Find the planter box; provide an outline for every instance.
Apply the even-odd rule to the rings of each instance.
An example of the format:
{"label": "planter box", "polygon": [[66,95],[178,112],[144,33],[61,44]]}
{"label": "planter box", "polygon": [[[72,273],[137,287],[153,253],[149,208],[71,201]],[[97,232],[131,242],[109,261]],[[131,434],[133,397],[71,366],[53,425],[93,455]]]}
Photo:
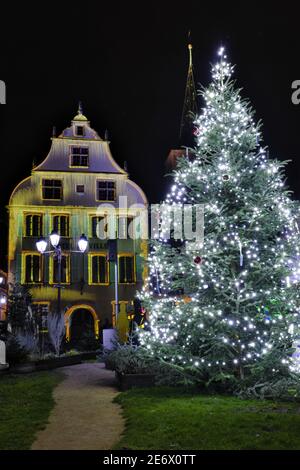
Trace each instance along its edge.
{"label": "planter box", "polygon": [[79,354],[68,356],[64,356],[47,359],[42,359],[38,361],[26,363],[21,364],[10,367],[9,371],[13,373],[30,373],[35,371],[48,370],[82,363],[83,360],[96,359],[97,353],[94,351],[90,352],[84,352]]}
{"label": "planter box", "polygon": [[34,362],[30,363],[25,363],[16,365],[9,368],[9,372],[15,373],[22,374],[30,373],[36,371],[36,367]]}
{"label": "planter box", "polygon": [[155,385],[155,376],[151,374],[122,374],[118,372],[116,372],[116,377],[121,391],[125,391],[135,387],[139,388],[143,388],[150,387]]}
{"label": "planter box", "polygon": [[54,358],[37,361],[35,363],[36,370],[45,370],[72,365],[80,364],[82,361],[82,355],[80,354],[71,356],[65,356]]}
{"label": "planter box", "polygon": [[89,352],[84,352],[80,353],[80,354],[82,358],[82,360],[85,360],[96,359],[98,354],[100,354],[96,351],[87,351]]}
{"label": "planter box", "polygon": [[55,358],[47,359],[43,359],[38,361],[21,364],[11,367],[10,368],[10,372],[15,373],[30,373],[36,371],[47,370],[73,365],[80,364],[82,361],[82,354],[71,356],[64,356]]}

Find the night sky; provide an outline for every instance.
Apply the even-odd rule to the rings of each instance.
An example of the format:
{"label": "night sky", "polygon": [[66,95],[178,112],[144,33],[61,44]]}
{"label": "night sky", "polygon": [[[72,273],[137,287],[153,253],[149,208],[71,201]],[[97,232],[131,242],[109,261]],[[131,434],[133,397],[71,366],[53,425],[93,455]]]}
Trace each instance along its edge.
{"label": "night sky", "polygon": [[53,3],[43,3],[40,9],[26,2],[14,7],[15,11],[1,15],[1,30],[0,79],[7,83],[7,104],[0,106],[1,208],[0,266],[6,269],[7,223],[6,207],[11,191],[19,181],[30,174],[32,162],[39,163],[48,153],[53,124],[57,127],[57,134],[69,125],[77,110],[78,100],[82,100],[84,113],[101,137],[108,128],[113,156],[120,165],[127,160],[130,177],[142,187],[151,203],[159,202],[167,189],[164,163],[170,149],[177,146],[188,62],[187,33],[192,30],[195,82],[207,85],[210,78],[210,63],[216,60],[218,47],[222,44],[226,46],[229,59],[236,64],[236,78],[238,86],[243,88],[243,95],[249,98],[256,111],[256,118],[263,120],[264,143],[269,146],[271,156],[282,160],[293,159],[288,168],[288,185],[294,192],[294,197],[300,198],[300,140],[299,135],[300,107],[291,103],[291,83],[300,78],[300,18],[293,3],[285,2],[283,7],[252,2],[228,3],[191,1],[173,2],[111,2]]}

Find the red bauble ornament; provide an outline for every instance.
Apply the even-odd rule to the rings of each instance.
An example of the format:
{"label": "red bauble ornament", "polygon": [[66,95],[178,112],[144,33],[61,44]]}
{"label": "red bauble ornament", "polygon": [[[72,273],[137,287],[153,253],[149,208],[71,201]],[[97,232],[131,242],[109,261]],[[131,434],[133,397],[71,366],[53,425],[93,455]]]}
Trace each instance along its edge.
{"label": "red bauble ornament", "polygon": [[202,260],[203,259],[199,256],[196,256],[194,259],[194,263],[198,265],[199,264],[201,264]]}

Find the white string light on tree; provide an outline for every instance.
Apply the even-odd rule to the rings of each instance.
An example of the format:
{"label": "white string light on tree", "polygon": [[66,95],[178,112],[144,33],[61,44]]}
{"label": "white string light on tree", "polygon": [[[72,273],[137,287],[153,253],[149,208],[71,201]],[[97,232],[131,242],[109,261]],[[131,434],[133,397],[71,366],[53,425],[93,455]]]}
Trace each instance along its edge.
{"label": "white string light on tree", "polygon": [[[269,158],[267,149],[263,147],[259,124],[255,124],[249,103],[241,97],[232,80],[233,68],[227,61],[225,47],[219,49],[219,59],[212,69],[212,83],[201,92],[204,102],[203,109],[194,121],[196,146],[192,151],[193,158],[180,158],[174,173],[174,182],[164,204],[169,207],[186,203],[205,204],[205,234],[203,246],[198,254],[189,250],[186,242],[174,247],[162,237],[156,241],[149,261],[150,269],[149,283],[159,270],[159,289],[144,290],[140,296],[150,312],[151,329],[140,333],[140,341],[149,354],[182,367],[201,377],[217,378],[223,373],[234,381],[242,382],[259,361],[265,381],[278,379],[295,366],[291,356],[291,347],[299,330],[300,235],[297,221],[300,213],[298,203],[290,198],[284,185],[284,168],[286,163]],[[167,210],[165,224],[172,223]]]}

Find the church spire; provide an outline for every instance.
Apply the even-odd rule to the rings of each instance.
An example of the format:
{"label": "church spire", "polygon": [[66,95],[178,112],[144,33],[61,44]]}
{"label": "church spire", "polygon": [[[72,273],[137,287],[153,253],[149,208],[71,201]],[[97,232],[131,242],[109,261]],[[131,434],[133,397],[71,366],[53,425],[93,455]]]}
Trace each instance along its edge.
{"label": "church spire", "polygon": [[198,113],[198,109],[196,95],[196,91],[194,77],[193,64],[191,36],[189,30],[188,39],[189,62],[183,107],[180,125],[178,148],[170,150],[166,163],[166,167],[169,169],[175,169],[178,159],[185,155],[188,156],[188,150],[182,147],[192,147],[194,143],[193,125],[194,115]]}
{"label": "church spire", "polygon": [[179,139],[181,145],[187,145],[191,139],[192,135],[193,115],[197,113],[198,110],[196,96],[196,91],[194,77],[192,51],[192,44],[190,41],[190,31],[189,33],[189,41],[188,45],[189,57],[189,62],[186,85],[184,101],[181,119],[180,128]]}

